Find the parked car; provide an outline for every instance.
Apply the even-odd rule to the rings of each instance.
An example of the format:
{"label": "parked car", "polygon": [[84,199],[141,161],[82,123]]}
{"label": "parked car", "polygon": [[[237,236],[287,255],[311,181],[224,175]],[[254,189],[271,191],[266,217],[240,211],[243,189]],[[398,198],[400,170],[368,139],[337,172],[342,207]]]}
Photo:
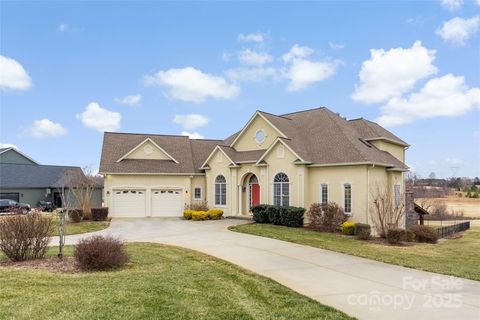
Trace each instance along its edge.
{"label": "parked car", "polygon": [[52,202],[46,201],[39,201],[39,207],[41,211],[46,212],[52,212],[53,210],[53,206]]}
{"label": "parked car", "polygon": [[27,214],[31,209],[29,204],[20,203],[16,201],[9,199],[0,199],[0,212],[11,212],[11,211],[16,209],[20,209],[22,214]]}

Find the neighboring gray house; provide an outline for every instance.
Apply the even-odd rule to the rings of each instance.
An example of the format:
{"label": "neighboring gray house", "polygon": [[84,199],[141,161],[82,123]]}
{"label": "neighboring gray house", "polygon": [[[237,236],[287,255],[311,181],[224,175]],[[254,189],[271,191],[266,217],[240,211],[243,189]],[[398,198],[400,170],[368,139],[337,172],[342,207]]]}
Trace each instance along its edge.
{"label": "neighboring gray house", "polygon": [[[55,206],[62,208],[61,189],[64,185],[62,182],[66,174],[70,173],[84,175],[80,167],[47,165],[41,165],[20,151],[14,148],[0,148],[0,199],[11,199],[20,202],[29,204],[33,207],[37,207],[40,201],[48,201],[53,202]],[[92,206],[101,206],[102,202],[102,186],[94,191],[92,202]]]}

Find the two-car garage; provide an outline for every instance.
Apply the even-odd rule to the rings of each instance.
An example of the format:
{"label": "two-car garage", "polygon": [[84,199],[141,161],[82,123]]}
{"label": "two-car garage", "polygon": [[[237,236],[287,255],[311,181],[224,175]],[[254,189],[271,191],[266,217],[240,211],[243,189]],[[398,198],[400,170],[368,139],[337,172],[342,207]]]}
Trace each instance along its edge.
{"label": "two-car garage", "polygon": [[112,190],[110,206],[110,215],[113,217],[144,217],[148,216],[155,217],[161,217],[182,216],[184,205],[183,193],[181,188],[161,188],[155,189],[139,188],[137,189],[116,189]]}

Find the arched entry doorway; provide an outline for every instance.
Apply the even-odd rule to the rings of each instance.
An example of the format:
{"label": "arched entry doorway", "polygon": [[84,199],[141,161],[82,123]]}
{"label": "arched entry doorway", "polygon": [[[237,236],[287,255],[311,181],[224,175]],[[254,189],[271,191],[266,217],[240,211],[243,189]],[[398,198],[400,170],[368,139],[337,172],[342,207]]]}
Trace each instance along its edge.
{"label": "arched entry doorway", "polygon": [[248,182],[248,188],[249,192],[248,197],[249,195],[248,202],[249,206],[248,207],[248,212],[254,206],[259,205],[260,203],[260,187],[257,176],[254,174],[252,174],[249,179]]}

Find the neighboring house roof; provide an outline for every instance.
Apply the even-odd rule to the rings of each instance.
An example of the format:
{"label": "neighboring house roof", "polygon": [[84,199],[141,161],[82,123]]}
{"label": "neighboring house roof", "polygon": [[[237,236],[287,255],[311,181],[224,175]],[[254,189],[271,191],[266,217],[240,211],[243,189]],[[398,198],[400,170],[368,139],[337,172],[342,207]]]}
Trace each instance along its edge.
{"label": "neighboring house roof", "polygon": [[[23,153],[19,150],[13,147],[9,147],[5,148],[0,148],[0,155],[4,154],[7,154],[8,151],[14,152],[16,153],[27,160],[29,163],[36,164],[38,165],[39,163],[31,158],[27,155]],[[3,156],[0,156],[0,163],[16,163],[14,162],[5,162],[3,158]]]}
{"label": "neighboring house roof", "polygon": [[82,170],[78,167],[63,166],[43,165],[17,164],[5,164],[3,162],[0,166],[0,188],[49,188],[62,187],[62,178],[64,177],[66,172],[72,171],[74,173],[83,174]]}
{"label": "neighboring house roof", "polygon": [[[285,137],[279,137],[299,158],[304,163],[321,166],[326,165],[351,164],[357,163],[382,165],[394,170],[408,170],[407,166],[388,152],[380,150],[367,141],[371,140],[382,139],[406,147],[408,144],[374,122],[362,119],[347,120],[325,107],[280,115],[276,115],[261,111],[257,111],[256,115],[263,117]],[[224,140],[196,140],[183,136],[117,133],[105,133],[100,166],[100,173],[146,173],[169,174],[185,174],[202,173],[201,168],[217,145],[234,163],[251,162],[259,161],[268,149],[238,152],[234,147],[235,142],[245,130],[247,126]],[[179,162],[160,160],[126,159],[115,162],[147,138],[151,139]]]}

